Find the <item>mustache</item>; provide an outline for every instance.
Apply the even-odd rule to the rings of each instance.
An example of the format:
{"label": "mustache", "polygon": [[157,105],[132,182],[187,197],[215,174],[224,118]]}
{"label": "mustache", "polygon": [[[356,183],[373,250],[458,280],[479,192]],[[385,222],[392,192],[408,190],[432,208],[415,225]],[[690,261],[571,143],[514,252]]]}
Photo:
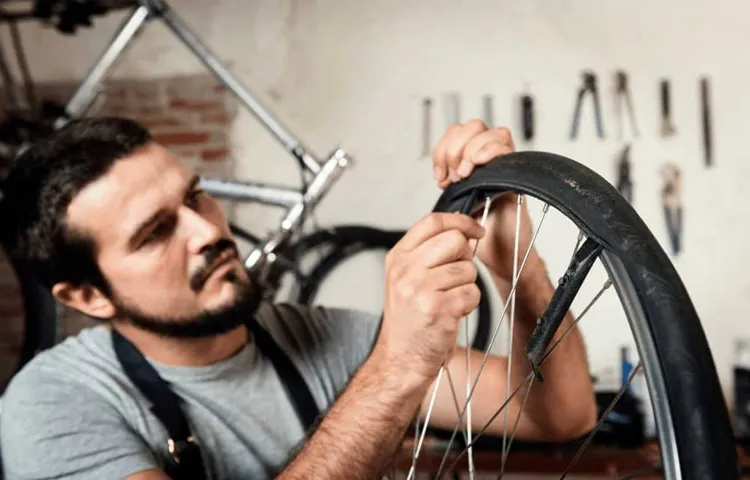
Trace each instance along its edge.
{"label": "mustache", "polygon": [[223,238],[218,241],[214,244],[208,247],[204,248],[204,265],[196,271],[190,278],[190,288],[195,291],[200,290],[204,285],[212,273],[220,266],[217,262],[222,255],[228,250],[232,252],[235,256],[239,256],[239,251],[234,241]]}

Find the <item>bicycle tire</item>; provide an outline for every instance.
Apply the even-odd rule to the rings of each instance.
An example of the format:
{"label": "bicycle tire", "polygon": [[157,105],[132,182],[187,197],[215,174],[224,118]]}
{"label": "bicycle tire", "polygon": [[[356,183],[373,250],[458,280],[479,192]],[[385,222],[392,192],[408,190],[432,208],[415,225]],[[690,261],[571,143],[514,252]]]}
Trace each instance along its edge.
{"label": "bicycle tire", "polygon": [[[314,301],[325,278],[344,262],[355,255],[367,251],[389,251],[406,232],[402,230],[385,230],[364,226],[343,225],[319,232],[315,232],[300,240],[298,245],[301,250],[306,253],[313,249],[321,247],[323,243],[330,243],[335,244],[333,250],[325,255],[311,270],[300,283],[297,301],[302,304],[311,305]],[[477,275],[476,283],[482,294],[477,310],[476,326],[471,345],[473,349],[485,351],[490,342],[491,318],[491,307],[486,284],[481,275]]]}
{"label": "bicycle tire", "polygon": [[670,460],[672,464],[664,464],[666,478],[702,479],[739,479],[737,454],[727,407],[724,400],[712,354],[698,315],[683,283],[671,261],[640,216],[609,182],[589,168],[571,159],[551,153],[524,151],[499,157],[475,170],[471,176],[448,187],[435,204],[434,211],[471,213],[480,208],[477,199],[510,191],[531,195],[557,209],[575,223],[588,236],[603,245],[602,260],[621,299],[632,299],[625,309],[644,365],[656,417],[663,460]]}
{"label": "bicycle tire", "polygon": [[[9,270],[13,274],[22,310],[22,332],[15,359],[15,364],[11,374],[11,378],[23,368],[37,353],[54,345],[56,336],[58,315],[55,301],[51,294],[31,276],[25,273],[5,255],[4,257],[8,264]],[[10,378],[2,380],[7,384]]]}

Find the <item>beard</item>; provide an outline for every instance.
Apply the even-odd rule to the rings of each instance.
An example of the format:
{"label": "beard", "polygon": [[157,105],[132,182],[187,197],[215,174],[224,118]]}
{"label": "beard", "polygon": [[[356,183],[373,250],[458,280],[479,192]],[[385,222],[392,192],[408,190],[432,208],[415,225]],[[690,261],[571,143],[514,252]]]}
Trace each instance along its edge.
{"label": "beard", "polygon": [[236,274],[229,272],[223,280],[234,282],[238,291],[238,296],[231,304],[212,310],[205,310],[195,315],[182,317],[148,315],[137,307],[126,304],[117,298],[112,300],[117,310],[117,316],[144,330],[166,337],[175,338],[194,339],[214,336],[228,332],[248,322],[255,313],[261,301],[261,297],[253,287],[237,278]]}

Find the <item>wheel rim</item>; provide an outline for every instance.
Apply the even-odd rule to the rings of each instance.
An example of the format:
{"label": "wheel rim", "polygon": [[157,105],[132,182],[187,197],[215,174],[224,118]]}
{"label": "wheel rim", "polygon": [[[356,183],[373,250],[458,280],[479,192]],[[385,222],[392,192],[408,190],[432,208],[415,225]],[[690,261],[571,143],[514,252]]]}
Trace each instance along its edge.
{"label": "wheel rim", "polygon": [[[720,401],[720,391],[714,365],[698,319],[676,272],[642,221],[617,192],[607,188],[609,184],[595,173],[566,158],[537,152],[510,155],[491,163],[510,163],[509,167],[484,166],[491,169],[490,177],[473,174],[468,180],[449,187],[437,203],[435,211],[456,211],[477,214],[480,209],[472,208],[481,202],[481,195],[498,195],[510,191],[532,196],[552,205],[604,248],[599,258],[611,280],[615,283],[618,296],[642,361],[647,362],[645,378],[653,410],[666,478],[739,478],[736,469],[736,457],[727,415]],[[586,204],[580,210],[560,207],[559,200],[574,197]],[[592,206],[599,206],[600,201],[606,202],[606,209],[596,218],[591,216]],[[535,174],[551,183],[545,187],[534,187]],[[646,293],[660,281],[667,282],[664,290],[656,289],[656,294]],[[665,270],[641,270],[641,261],[651,262],[648,268]],[[598,233],[609,229],[609,222],[614,222],[610,231],[599,239]],[[682,379],[676,374],[679,367],[687,368]],[[689,438],[694,428],[699,428],[700,437]],[[697,390],[695,385],[698,378],[706,380]],[[616,252],[622,252],[628,263],[623,262]],[[681,325],[679,333],[669,325]],[[696,407],[702,414],[697,419],[694,414]],[[562,159],[560,167],[550,160]],[[678,354],[686,360],[680,365]],[[673,372],[667,381],[666,371]],[[676,299],[681,307],[674,307]],[[679,350],[680,345],[689,350]],[[643,246],[638,243],[652,242]]]}
{"label": "wheel rim", "polygon": [[602,254],[602,263],[613,281],[613,285],[625,310],[625,314],[635,338],[640,357],[645,360],[643,368],[648,385],[648,389],[656,423],[659,434],[660,451],[662,462],[662,471],[666,479],[681,479],[680,464],[673,419],[669,411],[668,403],[655,401],[655,398],[668,398],[666,388],[664,373],[661,368],[655,368],[660,364],[652,337],[648,331],[648,322],[630,278],[621,260],[605,250]]}

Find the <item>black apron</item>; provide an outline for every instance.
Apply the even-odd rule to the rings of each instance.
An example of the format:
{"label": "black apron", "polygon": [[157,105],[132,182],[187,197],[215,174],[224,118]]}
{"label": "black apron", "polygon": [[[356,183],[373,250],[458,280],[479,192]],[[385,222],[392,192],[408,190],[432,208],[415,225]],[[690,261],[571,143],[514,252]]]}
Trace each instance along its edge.
{"label": "black apron", "polygon": [[[207,478],[200,449],[199,440],[191,433],[189,424],[181,406],[182,399],[172,391],[168,383],[160,377],[158,373],[130,341],[113,329],[112,334],[113,345],[118,359],[126,374],[151,404],[151,410],[168,432],[167,446],[171,457],[171,464],[165,468],[166,473],[174,480],[202,480]],[[298,370],[269,333],[259,325],[253,317],[246,325],[259,351],[271,361],[281,380],[305,431],[310,431],[320,413],[308,385]]]}

